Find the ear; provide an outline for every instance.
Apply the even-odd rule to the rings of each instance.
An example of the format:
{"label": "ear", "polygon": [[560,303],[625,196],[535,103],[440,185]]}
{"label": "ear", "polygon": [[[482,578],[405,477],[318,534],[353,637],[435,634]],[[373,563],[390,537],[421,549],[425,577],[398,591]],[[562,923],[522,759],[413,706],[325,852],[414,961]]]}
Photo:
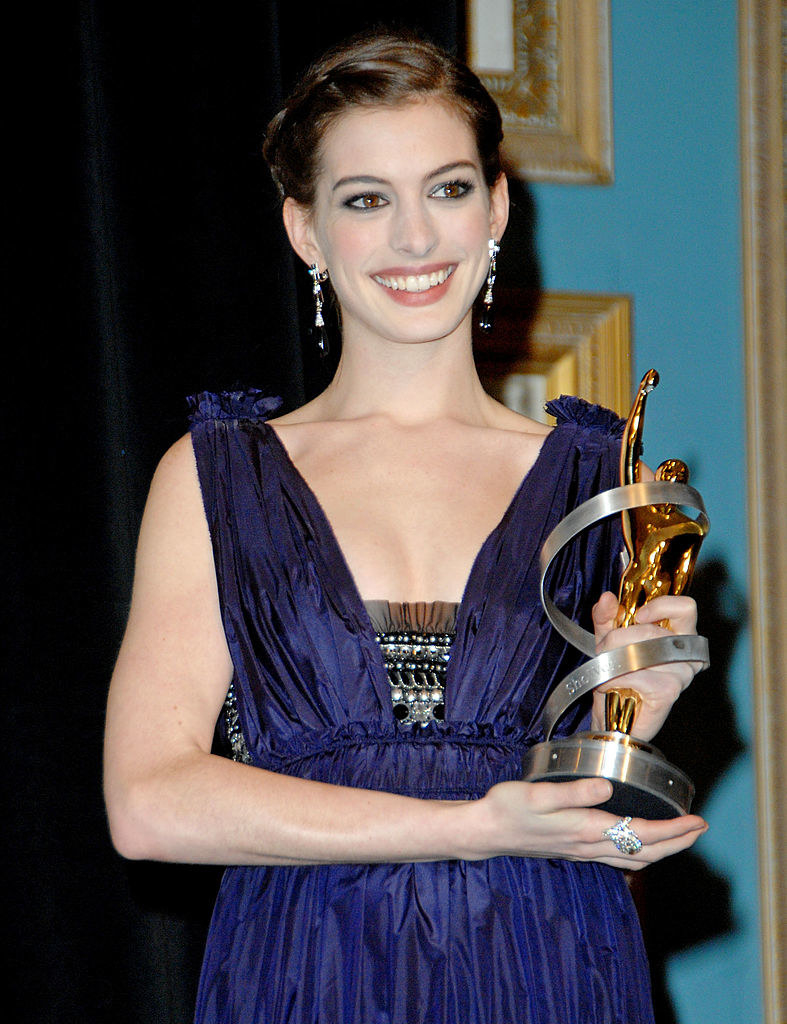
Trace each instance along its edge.
{"label": "ear", "polygon": [[509,196],[507,179],[502,171],[490,189],[490,235],[499,241],[502,237],[508,221],[509,211]]}
{"label": "ear", "polygon": [[310,210],[289,196],[284,201],[282,212],[283,222],[290,242],[297,255],[309,266],[316,263],[323,270],[325,266],[325,262],[314,237],[313,225]]}

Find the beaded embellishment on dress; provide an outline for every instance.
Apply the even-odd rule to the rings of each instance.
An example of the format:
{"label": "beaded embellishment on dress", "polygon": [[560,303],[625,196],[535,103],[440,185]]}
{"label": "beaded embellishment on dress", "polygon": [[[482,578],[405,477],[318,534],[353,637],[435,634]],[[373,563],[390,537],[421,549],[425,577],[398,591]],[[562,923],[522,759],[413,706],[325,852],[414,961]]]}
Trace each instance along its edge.
{"label": "beaded embellishment on dress", "polygon": [[435,719],[443,721],[445,710],[445,679],[454,633],[396,632],[378,632],[376,636],[383,654],[390,684],[394,715],[402,724],[417,723],[424,725]]}
{"label": "beaded embellishment on dress", "polygon": [[451,648],[455,636],[457,605],[449,602],[391,602],[378,600],[365,603],[387,670],[394,716],[403,724],[425,724],[434,720],[443,721],[445,714],[445,680]]}
{"label": "beaded embellishment on dress", "polygon": [[231,750],[232,760],[244,763],[251,763],[251,758],[242,730],[239,717],[237,698],[233,683],[231,683],[224,702],[223,709],[224,722],[227,737]]}

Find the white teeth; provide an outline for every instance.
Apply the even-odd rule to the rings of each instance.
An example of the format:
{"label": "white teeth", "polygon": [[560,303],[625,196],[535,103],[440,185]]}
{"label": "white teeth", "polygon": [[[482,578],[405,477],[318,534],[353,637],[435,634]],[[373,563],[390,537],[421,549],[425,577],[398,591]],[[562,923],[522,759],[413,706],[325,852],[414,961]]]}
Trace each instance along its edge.
{"label": "white teeth", "polygon": [[427,274],[390,277],[374,276],[375,281],[385,287],[395,291],[401,290],[413,293],[424,292],[445,282],[455,268],[451,267]]}

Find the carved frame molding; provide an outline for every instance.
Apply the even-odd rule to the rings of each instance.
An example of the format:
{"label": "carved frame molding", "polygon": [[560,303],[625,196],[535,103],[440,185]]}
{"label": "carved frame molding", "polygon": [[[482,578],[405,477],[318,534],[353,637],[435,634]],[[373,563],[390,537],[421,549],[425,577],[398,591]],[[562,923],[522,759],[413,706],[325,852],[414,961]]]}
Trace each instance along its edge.
{"label": "carved frame molding", "polygon": [[545,396],[548,400],[562,393],[575,394],[627,416],[630,403],[632,305],[630,298],[624,295],[548,292],[541,296],[536,314],[529,324],[526,313],[527,305],[518,291],[501,289],[496,296],[495,329],[491,340],[480,337],[476,339],[476,361],[485,388],[496,397],[502,398],[502,384],[512,374],[533,374],[546,380]]}
{"label": "carved frame molding", "polygon": [[739,0],[743,258],[748,447],[748,489],[750,540],[751,608],[753,663],[764,1008],[766,1024],[782,1024],[787,1018],[787,745],[787,551],[784,534],[787,489],[787,275],[785,201],[787,178],[785,154],[787,39],[787,1]]}
{"label": "carved frame molding", "polygon": [[[479,67],[469,31],[468,60],[500,107],[505,134],[503,153],[509,172],[529,180],[580,183],[611,183],[613,174],[609,0],[512,0],[514,71],[497,71]],[[468,18],[481,19],[484,0],[468,0]]]}

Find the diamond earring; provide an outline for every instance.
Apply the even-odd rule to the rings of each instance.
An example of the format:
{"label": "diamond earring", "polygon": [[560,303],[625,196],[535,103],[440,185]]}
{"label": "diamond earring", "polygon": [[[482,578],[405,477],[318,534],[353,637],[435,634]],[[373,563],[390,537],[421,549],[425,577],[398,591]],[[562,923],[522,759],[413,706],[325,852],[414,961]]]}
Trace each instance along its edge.
{"label": "diamond earring", "polygon": [[493,302],[493,288],[496,277],[496,258],[500,250],[500,246],[496,239],[489,239],[488,245],[489,255],[489,266],[484,297],[483,300],[484,308],[478,325],[486,332],[492,331],[493,323],[493,314],[492,310]]}
{"label": "diamond earring", "polygon": [[315,312],[314,327],[318,352],[324,358],[329,353],[329,343],[322,311],[324,302],[321,284],[328,280],[328,271],[320,272],[318,265],[315,263],[309,266],[309,273],[312,279],[312,290],[315,306]]}

